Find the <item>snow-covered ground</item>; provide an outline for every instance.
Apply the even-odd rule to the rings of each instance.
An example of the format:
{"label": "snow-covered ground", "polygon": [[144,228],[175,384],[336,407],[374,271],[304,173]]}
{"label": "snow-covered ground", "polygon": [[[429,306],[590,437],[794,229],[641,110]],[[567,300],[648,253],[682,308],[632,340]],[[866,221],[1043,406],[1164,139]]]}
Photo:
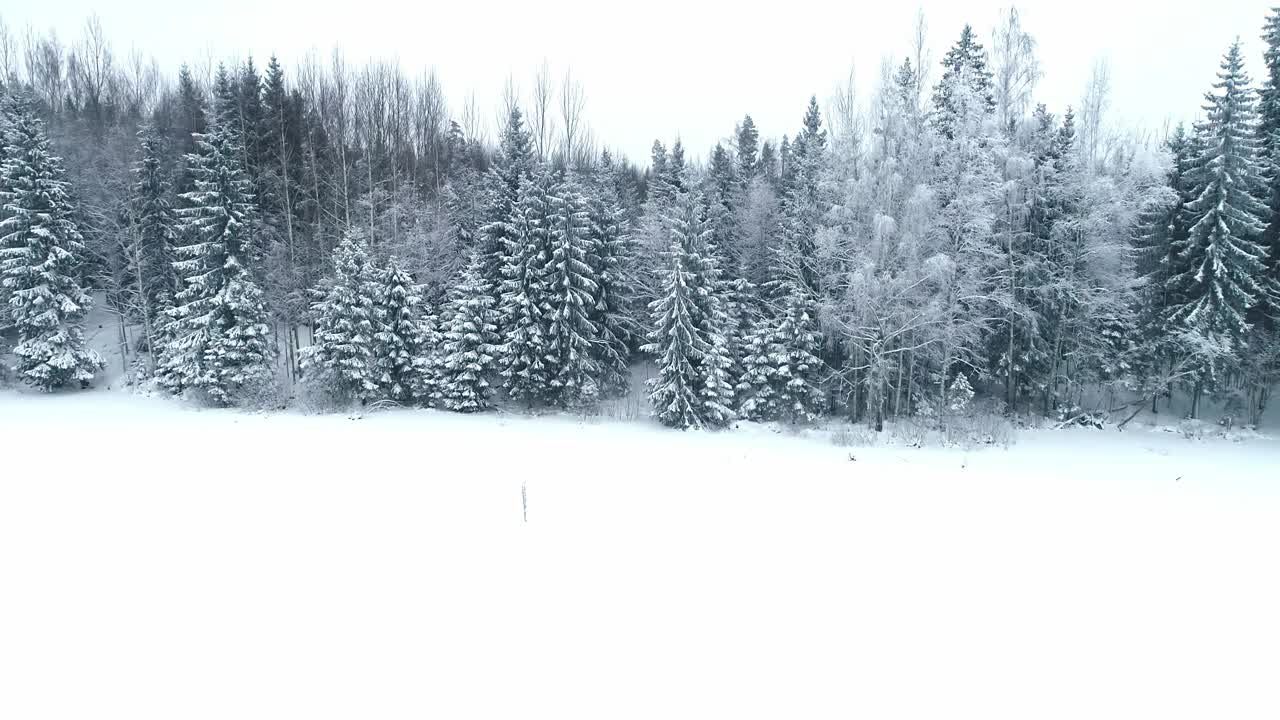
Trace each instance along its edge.
{"label": "snow-covered ground", "polygon": [[977,451],[842,447],[757,426],[719,434],[669,432],[646,424],[397,411],[351,417],[200,411],[169,400],[99,390],[50,396],[0,392],[0,718],[219,718],[1092,718],[1276,718],[1280,712],[1280,448],[1275,439],[1190,441],[1169,433],[1080,430],[1024,433],[1012,448]]}

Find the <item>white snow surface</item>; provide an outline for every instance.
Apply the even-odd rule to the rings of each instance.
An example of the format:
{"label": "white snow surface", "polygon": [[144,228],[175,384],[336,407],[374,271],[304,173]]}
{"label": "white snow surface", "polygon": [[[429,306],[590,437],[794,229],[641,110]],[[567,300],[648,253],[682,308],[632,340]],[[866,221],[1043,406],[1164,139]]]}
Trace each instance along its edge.
{"label": "white snow surface", "polygon": [[351,417],[199,410],[175,401],[99,391],[46,395],[0,392],[0,719],[626,718],[1280,718],[1280,444],[1271,439],[1193,441],[1146,429],[1024,432],[1012,448],[975,451],[837,447],[824,439],[751,426],[716,434],[674,432],[646,424],[396,410]]}

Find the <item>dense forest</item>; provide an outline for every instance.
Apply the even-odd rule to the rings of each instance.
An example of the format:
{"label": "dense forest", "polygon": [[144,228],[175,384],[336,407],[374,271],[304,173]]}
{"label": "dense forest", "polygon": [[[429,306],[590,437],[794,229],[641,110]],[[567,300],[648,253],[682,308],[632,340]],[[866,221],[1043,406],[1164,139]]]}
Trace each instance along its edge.
{"label": "dense forest", "polygon": [[0,26],[0,347],[9,380],[48,390],[90,384],[105,362],[84,340],[82,322],[95,300],[113,312],[125,376],[218,406],[310,395],[341,405],[389,401],[472,413],[494,407],[585,409],[630,389],[640,359],[656,368],[646,390],[655,417],[670,427],[724,427],[738,418],[802,423],[835,414],[881,427],[895,417],[943,418],[981,403],[998,412],[1043,415],[1067,422],[1166,407],[1176,395],[1187,399],[1194,417],[1211,396],[1241,423],[1258,421],[1280,368],[1280,10],[1264,21],[1266,78],[1251,82],[1239,42],[1227,49],[1197,122],[1158,133],[1118,132],[1106,123],[1108,78],[1101,65],[1077,107],[1051,109],[1036,103],[1036,43],[1011,10],[987,38],[966,26],[939,64],[928,59],[922,25],[904,59],[884,62],[875,92],[863,101],[847,89],[797,110],[797,127],[770,139],[745,114],[725,143],[690,153],[677,137],[655,140],[643,166],[608,150],[587,126],[582,85],[536,68],[527,94],[513,80],[490,114],[473,101],[451,110],[435,72],[409,74],[391,61],[352,67],[339,49],[296,64],[242,58],[200,71],[183,65],[172,79],[142,55],[117,56],[95,18],[76,42]]}

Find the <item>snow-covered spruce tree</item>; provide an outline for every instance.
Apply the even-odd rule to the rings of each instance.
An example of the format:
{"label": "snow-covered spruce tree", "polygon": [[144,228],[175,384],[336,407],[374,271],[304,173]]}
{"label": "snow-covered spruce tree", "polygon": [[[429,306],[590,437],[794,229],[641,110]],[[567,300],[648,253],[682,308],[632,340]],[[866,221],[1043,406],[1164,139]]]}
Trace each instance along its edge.
{"label": "snow-covered spruce tree", "polygon": [[401,269],[397,260],[393,256],[375,278],[373,300],[377,331],[373,339],[374,378],[383,396],[398,402],[423,401],[430,404],[437,390],[430,360],[440,341],[434,318],[422,316],[421,298],[409,275]]}
{"label": "snow-covered spruce tree", "polygon": [[[678,202],[677,207],[686,217],[682,227],[686,229],[691,251],[689,258],[691,271],[698,277],[697,286],[699,290],[692,298],[697,310],[698,328],[708,348],[701,367],[702,383],[700,390],[703,418],[711,427],[725,426],[734,420],[734,387],[736,383],[734,355],[727,332],[732,322],[728,309],[727,293],[731,289],[722,276],[720,265],[720,253],[713,240],[711,231],[700,214],[703,203],[691,192],[681,194],[693,207],[686,209]],[[678,220],[673,226],[673,233],[681,230],[681,224]]]}
{"label": "snow-covered spruce tree", "polygon": [[751,179],[761,172],[762,168],[759,162],[759,134],[751,116],[747,114],[738,126],[734,136],[734,141],[739,181],[744,188],[750,183]]}
{"label": "snow-covered spruce tree", "polygon": [[360,235],[348,233],[334,251],[334,275],[327,287],[315,290],[316,300],[311,306],[313,344],[303,349],[301,363],[304,379],[339,402],[366,402],[381,395],[379,359],[375,354],[375,336],[380,329],[374,306],[375,285],[374,280],[375,271],[368,260],[366,243]]}
{"label": "snow-covered spruce tree", "polygon": [[494,349],[498,342],[493,301],[480,274],[483,261],[478,253],[473,253],[458,285],[454,287],[437,357],[437,400],[442,407],[459,412],[475,412],[487,409],[491,406],[492,389],[488,380],[495,370]]}
{"label": "snow-covered spruce tree", "polygon": [[776,317],[762,317],[745,341],[744,374],[737,388],[742,415],[748,419],[759,421],[779,420],[792,423],[812,422],[824,409],[825,397],[821,383],[821,374],[825,366],[818,357],[820,346],[814,301],[793,284],[781,301],[781,307]]}
{"label": "snow-covered spruce tree", "polygon": [[477,250],[480,254],[480,280],[487,284],[486,290],[494,300],[495,307],[501,304],[507,281],[504,270],[511,262],[511,248],[521,246],[517,224],[520,214],[518,210],[522,189],[529,180],[534,171],[532,140],[524,124],[520,110],[513,106],[503,130],[497,154],[485,182],[483,221],[478,232]]}
{"label": "snow-covered spruce tree", "polygon": [[667,150],[660,140],[654,140],[651,153],[651,165],[647,175],[646,196],[634,229],[634,270],[635,286],[638,293],[637,310],[641,316],[647,315],[649,305],[655,300],[662,296],[663,279],[668,269],[666,256],[669,247],[670,231],[668,220],[671,215],[675,192],[671,185],[670,161]]}
{"label": "snow-covered spruce tree", "polygon": [[934,93],[934,111],[932,118],[940,134],[949,139],[953,136],[955,121],[958,113],[967,112],[962,106],[969,101],[957,99],[953,93],[957,86],[957,79],[963,75],[966,88],[977,94],[986,112],[993,112],[996,106],[993,91],[993,76],[988,67],[986,51],[978,41],[972,27],[966,24],[958,40],[947,53],[943,61],[944,74]]}
{"label": "snow-covered spruce tree", "polygon": [[1193,152],[1192,139],[1180,123],[1164,144],[1170,160],[1163,192],[1153,195],[1142,212],[1135,235],[1135,259],[1140,282],[1137,326],[1139,346],[1136,359],[1139,364],[1139,375],[1152,398],[1168,390],[1165,374],[1174,374],[1172,365],[1178,358],[1176,337],[1168,332],[1167,323],[1171,306],[1175,304],[1171,280],[1184,271],[1179,264],[1179,249],[1185,247],[1188,234],[1185,205],[1195,199],[1189,177]]}
{"label": "snow-covered spruce tree", "polygon": [[[811,293],[819,290],[819,271],[816,254],[816,239],[820,219],[826,207],[818,189],[827,163],[827,138],[816,98],[811,96],[803,121],[802,128],[791,145],[790,158],[785,176],[781,211],[782,253],[779,257],[786,261],[784,275],[797,277]],[[777,286],[772,294],[780,299],[786,290]]]}
{"label": "snow-covered spruce tree", "polygon": [[738,402],[739,415],[747,420],[758,421],[769,421],[781,416],[777,388],[777,369],[779,353],[774,341],[774,330],[762,318],[743,339],[743,373],[735,390],[735,397]]}
{"label": "snow-covered spruce tree", "polygon": [[162,138],[151,125],[139,131],[139,158],[133,169],[135,181],[132,188],[131,205],[134,241],[130,243],[129,271],[141,301],[143,328],[153,362],[158,358],[160,345],[172,339],[168,326],[169,314],[173,307],[173,299],[179,290],[179,281],[174,271],[175,250],[178,240],[178,219],[172,207],[172,189],[164,163],[166,149]]}
{"label": "snow-covered spruce tree", "polygon": [[598,256],[585,201],[576,181],[571,176],[558,187],[550,199],[548,218],[548,238],[551,256],[546,270],[547,300],[550,309],[547,341],[548,361],[551,372],[549,394],[552,402],[562,407],[588,405],[596,401],[601,392],[598,382],[601,369],[596,357],[596,348],[600,343],[599,330],[592,318],[594,302],[600,291],[600,284],[592,258]]}
{"label": "snow-covered spruce tree", "polygon": [[668,260],[670,264],[664,295],[651,305],[655,327],[648,343],[643,349],[654,356],[658,365],[658,377],[649,380],[649,399],[658,420],[666,425],[682,429],[703,427],[700,392],[701,380],[700,366],[709,349],[701,338],[695,324],[696,309],[692,297],[697,291],[697,276],[689,270],[689,255],[682,238],[673,232]]}
{"label": "snow-covered spruce tree", "polygon": [[157,375],[161,384],[178,394],[190,389],[202,393],[215,405],[233,404],[241,390],[253,390],[272,382],[270,362],[273,355],[267,311],[250,266],[253,251],[249,235],[254,208],[248,180],[244,179],[240,149],[222,122],[212,122],[208,133],[196,137],[198,152],[187,156],[187,174],[195,189],[180,195],[185,205],[178,210],[180,242],[174,267],[182,286],[171,314],[174,338],[164,347]]}
{"label": "snow-covered spruce tree", "polygon": [[551,259],[549,231],[551,201],[558,188],[551,173],[544,167],[522,182],[511,225],[514,235],[506,239],[507,245],[502,273],[504,279],[496,323],[502,340],[501,346],[496,348],[498,365],[508,396],[531,406],[547,398],[556,369],[551,365],[550,328],[551,317],[549,264]]}
{"label": "snow-covered spruce tree", "polygon": [[706,223],[708,227],[708,249],[713,252],[720,275],[715,293],[720,297],[724,318],[720,328],[725,338],[729,380],[736,390],[745,373],[744,358],[758,303],[756,287],[744,277],[744,258],[743,236],[738,209],[745,199],[744,190],[737,177],[735,166],[719,143],[713,153],[704,196],[706,207]]}
{"label": "snow-covered spruce tree", "polygon": [[52,151],[42,125],[25,98],[9,100],[0,173],[0,284],[7,302],[0,315],[16,328],[18,343],[12,350],[17,359],[14,370],[23,381],[48,392],[74,382],[85,387],[105,364],[96,352],[85,347],[80,323],[93,302],[77,279],[85,248],[76,224],[61,160]]}
{"label": "snow-covered spruce tree", "polygon": [[[1266,46],[1264,57],[1267,74],[1259,95],[1257,133],[1260,145],[1259,151],[1263,176],[1267,183],[1266,198],[1269,212],[1264,220],[1267,226],[1260,241],[1268,254],[1266,259],[1270,278],[1280,282],[1280,8],[1273,8],[1265,23],[1263,37]],[[1268,324],[1280,323],[1280,301],[1277,301],[1275,311],[1263,314],[1269,317]]]}
{"label": "snow-covered spruce tree", "polygon": [[673,215],[669,220],[671,241],[663,295],[651,305],[654,329],[644,350],[656,357],[660,376],[650,381],[650,401],[660,422],[675,427],[723,427],[733,420],[733,391],[728,380],[725,341],[719,325],[724,316],[715,293],[718,277],[714,261],[707,258],[706,231],[700,213],[700,203],[695,194],[686,192],[676,196]]}
{"label": "snow-covered spruce tree", "polygon": [[1203,149],[1191,173],[1201,189],[1199,196],[1186,207],[1193,220],[1186,246],[1181,252],[1180,263],[1186,269],[1171,280],[1179,297],[1169,316],[1173,325],[1200,333],[1231,348],[1235,360],[1248,345],[1248,314],[1253,307],[1265,299],[1269,288],[1264,278],[1266,252],[1259,241],[1265,228],[1266,207],[1259,199],[1265,187],[1259,160],[1254,100],[1238,41],[1226,53],[1213,91],[1206,95],[1206,119],[1199,127]]}
{"label": "snow-covered spruce tree", "polygon": [[677,137],[671,148],[662,178],[663,183],[673,199],[678,194],[683,192],[689,188],[688,175],[683,144],[681,139]]}
{"label": "snow-covered spruce tree", "polygon": [[1254,327],[1254,346],[1245,361],[1244,374],[1252,380],[1251,398],[1249,402],[1251,419],[1255,421],[1261,418],[1274,386],[1280,377],[1280,8],[1274,8],[1266,21],[1263,37],[1266,47],[1264,55],[1267,74],[1260,93],[1258,133],[1264,178],[1268,185],[1265,197],[1268,207],[1261,243],[1266,254],[1267,280],[1271,290],[1269,301],[1256,304],[1250,319]]}
{"label": "snow-covered spruce tree", "polygon": [[618,201],[610,176],[611,164],[606,150],[587,200],[589,221],[594,253],[591,259],[597,279],[597,290],[590,316],[598,331],[598,342],[593,352],[600,370],[600,384],[603,394],[623,395],[629,390],[630,380],[629,359],[642,333],[634,306],[640,293],[635,286],[634,247],[625,216],[625,210]]}
{"label": "snow-covered spruce tree", "polygon": [[816,308],[813,299],[797,288],[786,297],[778,326],[772,333],[772,350],[777,355],[773,359],[775,370],[776,394],[779,418],[787,422],[796,423],[810,422],[824,411],[824,393],[821,384],[822,362],[818,357],[820,343],[816,319]]}

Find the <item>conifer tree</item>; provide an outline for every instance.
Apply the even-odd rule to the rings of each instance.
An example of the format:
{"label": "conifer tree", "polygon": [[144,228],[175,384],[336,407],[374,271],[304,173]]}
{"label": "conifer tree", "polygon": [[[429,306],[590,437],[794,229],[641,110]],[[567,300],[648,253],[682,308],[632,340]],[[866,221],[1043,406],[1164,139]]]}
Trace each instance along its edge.
{"label": "conifer tree", "polygon": [[[1268,212],[1264,220],[1266,226],[1260,241],[1267,255],[1265,259],[1269,278],[1273,283],[1280,283],[1280,8],[1274,8],[1266,20],[1263,37],[1266,46],[1264,57],[1267,74],[1259,95],[1257,132],[1260,145],[1259,154],[1263,177],[1267,185],[1264,198],[1268,205]],[[1266,324],[1273,327],[1280,323],[1280,301],[1276,301],[1269,312],[1258,313]]]}
{"label": "conifer tree", "polygon": [[158,355],[159,344],[171,339],[166,330],[168,316],[179,288],[179,282],[173,267],[177,242],[178,219],[173,209],[171,195],[172,190],[164,164],[165,147],[162,138],[149,126],[138,132],[140,140],[140,156],[133,169],[134,181],[131,199],[134,240],[130,247],[129,267],[140,302],[145,332],[153,359]]}
{"label": "conifer tree", "polygon": [[233,82],[232,92],[236,99],[235,112],[235,125],[240,144],[246,176],[252,183],[260,215],[264,214],[263,197],[268,193],[260,179],[262,168],[261,158],[263,136],[262,132],[264,113],[262,101],[262,80],[250,55],[240,69],[239,76]]}
{"label": "conifer tree", "polygon": [[658,377],[649,380],[649,399],[658,420],[668,426],[682,429],[703,427],[705,423],[701,411],[700,389],[702,382],[700,367],[710,349],[696,327],[696,308],[692,297],[699,291],[696,274],[689,270],[690,258],[684,235],[674,231],[672,237],[668,261],[670,263],[663,296],[651,304],[655,327],[644,350],[654,356],[658,364]]}
{"label": "conifer tree", "polygon": [[774,341],[774,331],[762,322],[755,325],[743,339],[742,376],[735,390],[735,396],[738,400],[739,414],[745,419],[755,421],[769,421],[781,416],[777,389],[778,383],[777,369],[779,353]]}
{"label": "conifer tree", "polygon": [[1172,160],[1166,177],[1167,191],[1163,196],[1154,198],[1150,206],[1144,209],[1136,239],[1137,272],[1142,280],[1141,306],[1139,313],[1139,326],[1142,342],[1141,354],[1151,376],[1158,375],[1159,365],[1170,361],[1176,350],[1175,336],[1169,332],[1168,321],[1173,306],[1178,304],[1174,279],[1186,271],[1181,262],[1181,251],[1186,248],[1189,235],[1187,204],[1196,199],[1195,189],[1191,181],[1192,165],[1199,155],[1193,138],[1180,123],[1164,145]]}
{"label": "conifer tree", "polygon": [[[290,261],[296,263],[298,253],[294,211],[300,183],[297,161],[301,157],[295,108],[285,86],[284,69],[274,54],[270,60],[262,87],[261,102],[250,111],[247,121],[256,122],[254,133],[259,163],[255,196],[264,225],[277,240],[285,243]],[[260,115],[255,120],[251,115]]]}
{"label": "conifer tree", "polygon": [[1266,206],[1257,199],[1264,187],[1258,155],[1254,102],[1238,41],[1226,53],[1213,92],[1206,94],[1206,119],[1198,129],[1204,145],[1191,174],[1201,189],[1197,198],[1186,206],[1193,221],[1179,259],[1185,270],[1171,280],[1179,298],[1171,310],[1171,321],[1177,326],[1200,332],[1205,337],[1220,340],[1237,353],[1248,345],[1249,311],[1267,298],[1269,287],[1264,277],[1266,253],[1259,241],[1265,228]]}
{"label": "conifer tree", "polygon": [[[196,137],[198,152],[187,156],[187,171],[195,188],[180,196],[186,205],[179,210],[181,243],[174,266],[182,285],[171,313],[174,337],[164,348],[158,374],[161,384],[177,394],[189,389],[203,392],[211,402],[221,405],[231,404],[240,390],[259,386],[271,380],[269,364],[274,352],[262,293],[252,273],[253,254],[251,232],[255,210],[249,184],[240,166],[242,155],[233,134],[222,121],[210,124],[210,132]],[[230,116],[225,108],[219,108],[218,117]]]}
{"label": "conifer tree", "polygon": [[654,329],[645,350],[658,358],[659,377],[650,381],[650,400],[660,421],[675,427],[723,427],[733,420],[733,389],[728,374],[730,362],[722,329],[724,314],[716,291],[719,280],[718,269],[707,247],[707,232],[700,211],[700,201],[692,192],[678,195],[670,222],[671,242],[662,296],[651,304]]}
{"label": "conifer tree", "polygon": [[434,317],[422,315],[421,298],[409,275],[402,270],[394,256],[375,278],[373,304],[377,330],[374,336],[373,351],[375,378],[383,396],[399,402],[421,400],[429,403],[438,392],[429,359],[437,350],[440,340]]}
{"label": "conifer tree", "polygon": [[666,164],[664,178],[665,185],[673,195],[684,191],[687,187],[686,166],[684,148],[681,140],[677,138],[671,148],[669,158]]}
{"label": "conifer tree", "polygon": [[549,318],[547,345],[550,370],[550,391],[553,401],[564,407],[588,404],[596,400],[600,393],[598,381],[600,370],[595,348],[600,344],[599,329],[592,319],[595,301],[600,292],[600,283],[593,260],[598,254],[585,201],[576,181],[569,177],[550,199],[548,226],[550,260],[546,269]]}
{"label": "conifer tree", "polygon": [[93,302],[77,278],[86,250],[76,225],[63,163],[52,151],[42,124],[24,98],[13,98],[7,105],[0,179],[0,285],[7,303],[0,311],[0,319],[7,318],[17,330],[14,371],[25,382],[48,392],[75,382],[84,388],[105,365],[97,352],[84,346],[81,322]]}
{"label": "conifer tree", "polygon": [[744,118],[737,130],[735,141],[735,149],[737,156],[737,164],[738,176],[744,185],[749,182],[759,171],[759,134],[752,118],[748,113]]}
{"label": "conifer tree", "polygon": [[988,112],[995,112],[992,72],[988,69],[986,51],[978,42],[971,26],[966,24],[959,39],[947,53],[943,61],[944,74],[934,94],[934,120],[943,137],[951,138],[956,115],[966,110],[958,105],[955,93],[956,83],[962,83],[979,97]]}
{"label": "conifer tree", "polygon": [[597,279],[597,289],[590,316],[597,329],[598,341],[594,354],[599,367],[601,391],[605,393],[624,394],[629,388],[630,374],[628,360],[642,333],[637,318],[641,314],[633,307],[640,293],[635,286],[634,249],[630,233],[626,225],[625,210],[618,202],[616,192],[608,175],[609,164],[605,162],[597,174],[593,188],[587,199],[589,228],[593,241],[593,254],[590,260]]}
{"label": "conifer tree", "polygon": [[482,262],[478,253],[473,253],[460,281],[453,290],[447,320],[444,326],[438,356],[437,399],[444,408],[459,412],[475,412],[487,409],[491,406],[492,391],[488,380],[495,370],[494,349],[497,341],[494,304],[480,275]]}
{"label": "conifer tree", "polygon": [[817,356],[820,350],[816,321],[816,311],[812,299],[797,290],[788,294],[780,323],[773,335],[777,356],[776,360],[777,404],[781,419],[793,423],[810,422],[824,410],[824,397],[821,385],[822,362]]}
{"label": "conifer tree", "polygon": [[826,166],[826,132],[823,128],[816,97],[811,97],[804,119],[802,129],[790,146],[789,160],[784,178],[784,192],[782,200],[783,270],[778,276],[794,276],[811,292],[817,292],[819,283],[816,261],[816,235],[823,210],[819,190],[819,183]]}
{"label": "conifer tree", "polygon": [[301,364],[305,379],[326,392],[338,402],[358,401],[363,403],[380,395],[382,372],[378,366],[382,358],[376,354],[375,337],[382,329],[377,317],[374,303],[375,285],[375,271],[367,257],[367,245],[362,237],[348,233],[334,251],[334,275],[327,287],[315,290],[316,300],[311,307],[313,344],[303,349]]}
{"label": "conifer tree", "polygon": [[509,252],[520,245],[517,221],[521,190],[534,171],[532,140],[518,108],[513,107],[503,131],[497,155],[488,176],[484,220],[479,230],[480,278],[493,298],[495,306],[500,305],[505,283],[504,269],[511,261]]}
{"label": "conifer tree", "polygon": [[733,385],[735,397],[735,407],[741,407],[746,398],[739,396],[738,391],[748,374],[747,358],[751,350],[752,338],[762,320],[756,285],[742,277],[724,279],[721,283],[722,302],[724,306],[725,322],[722,331],[726,341],[728,364],[728,378]]}
{"label": "conifer tree", "polygon": [[690,192],[687,200],[693,207],[687,211],[681,204],[676,207],[684,214],[690,248],[690,267],[698,277],[697,286],[700,291],[693,296],[694,303],[698,310],[698,325],[708,349],[702,365],[702,384],[700,388],[703,418],[710,426],[719,427],[726,425],[734,419],[734,387],[739,379],[735,372],[735,353],[729,334],[731,324],[728,297],[732,289],[721,270],[721,255],[710,229],[699,213],[701,204]]}
{"label": "conifer tree", "polygon": [[773,141],[766,140],[761,143],[759,159],[757,164],[758,174],[763,175],[771,187],[776,191],[780,189],[781,185],[778,150],[776,150]]}
{"label": "conifer tree", "polygon": [[531,177],[527,177],[522,183],[511,226],[514,234],[508,241],[502,270],[503,282],[497,321],[502,343],[496,350],[498,366],[507,392],[511,397],[530,406],[546,398],[556,369],[551,365],[550,326],[553,309],[550,302],[549,269],[551,258],[550,233],[550,207],[556,187],[553,177],[546,169],[540,169]]}
{"label": "conifer tree", "polygon": [[655,139],[651,149],[651,162],[648,181],[647,198],[651,205],[663,205],[671,199],[673,192],[668,180],[668,157],[666,148],[660,140]]}
{"label": "conifer tree", "polygon": [[779,420],[792,423],[810,422],[824,410],[824,396],[821,385],[822,362],[817,356],[820,349],[813,301],[802,293],[794,284],[790,284],[778,317],[771,322],[762,321],[747,338],[743,380],[739,385],[742,412],[749,420]]}
{"label": "conifer tree", "polygon": [[[198,151],[195,137],[206,133],[208,109],[204,92],[197,83],[189,67],[184,63],[179,70],[176,115],[171,131],[170,143],[180,158]],[[185,165],[178,169],[175,184],[176,193],[184,193],[193,189],[194,179],[187,175]]]}

